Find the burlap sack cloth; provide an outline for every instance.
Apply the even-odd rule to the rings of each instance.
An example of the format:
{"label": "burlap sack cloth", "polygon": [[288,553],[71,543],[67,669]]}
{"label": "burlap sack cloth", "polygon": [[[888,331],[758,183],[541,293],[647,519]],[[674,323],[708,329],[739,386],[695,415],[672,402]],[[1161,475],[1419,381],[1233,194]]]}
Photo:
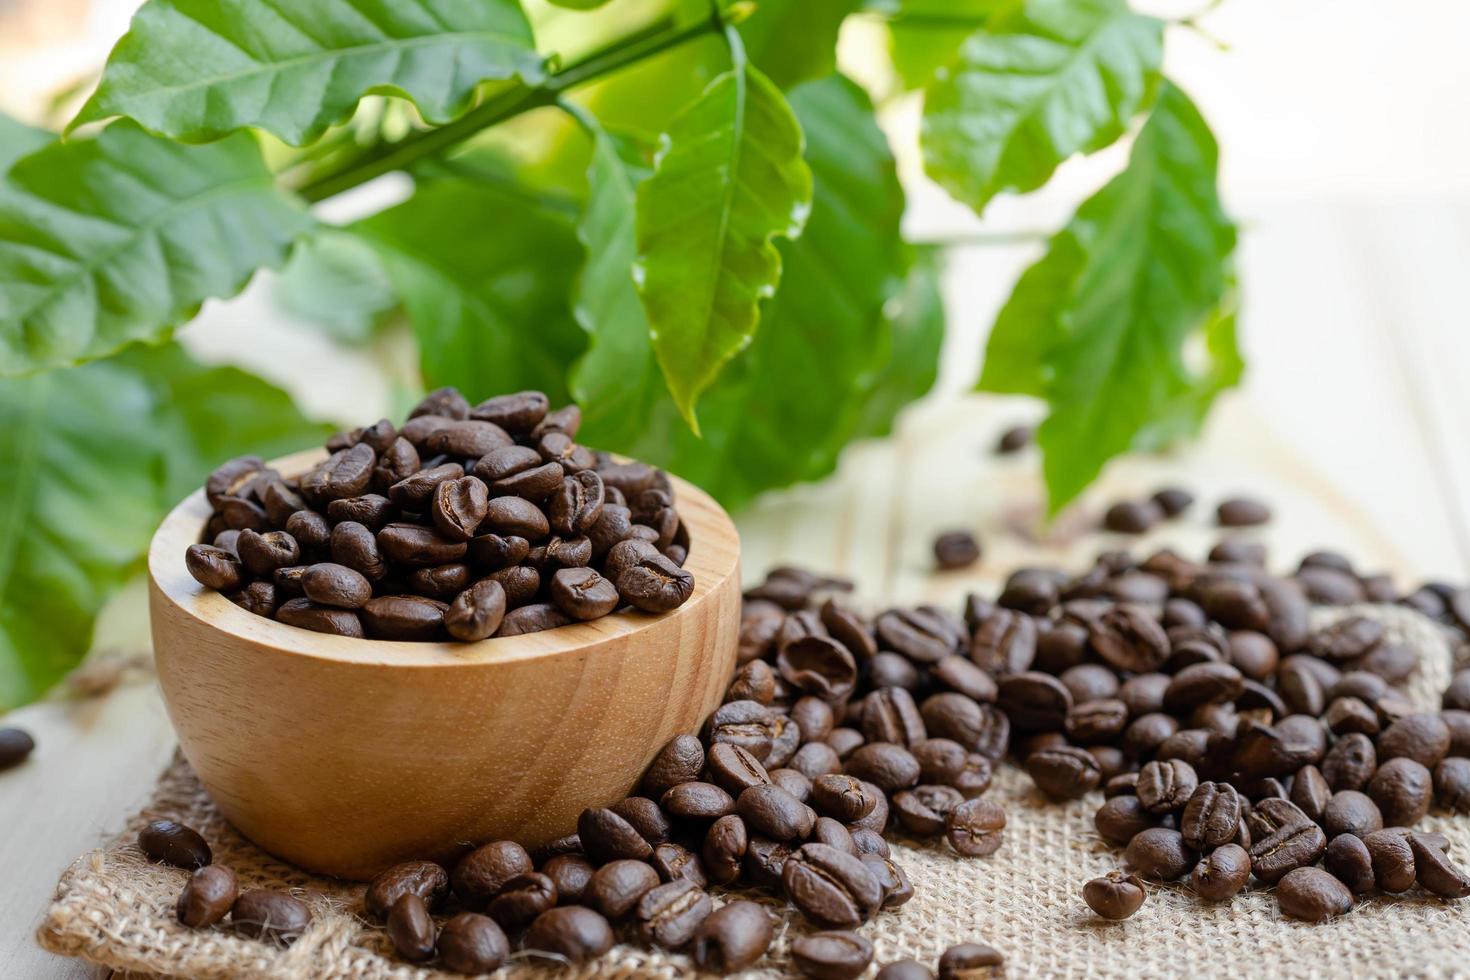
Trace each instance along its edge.
{"label": "burlap sack cloth", "polygon": [[[1185,885],[1152,886],[1143,909],[1126,923],[1108,923],[1095,918],[1079,897],[1082,883],[1119,865],[1119,852],[1098,837],[1091,822],[1101,794],[1065,805],[1046,803],[1018,770],[1003,765],[989,794],[1005,806],[1009,818],[1002,850],[989,859],[958,859],[941,843],[910,841],[893,848],[917,892],[907,906],[883,913],[861,930],[876,945],[875,965],[910,956],[931,965],[948,945],[976,938],[1005,952],[1008,977],[1470,977],[1470,900],[1445,902],[1415,890],[1403,896],[1373,896],[1336,921],[1314,926],[1282,917],[1271,894],[1257,885],[1224,905],[1202,904]],[[112,842],[79,858],[63,876],[38,936],[45,948],[120,969],[187,978],[349,978],[419,980],[453,975],[394,961],[382,929],[359,918],[362,887],[320,879],[273,859],[240,837],[222,819],[181,758],[163,775],[151,804]],[[234,935],[227,926],[193,932],[178,925],[172,912],[186,872],[147,863],[133,841],[139,826],[164,816],[197,828],[210,841],[216,860],[236,870],[244,886],[289,888],[312,904],[316,918],[306,936],[285,950]],[[1399,607],[1371,607],[1395,639],[1423,651],[1424,660],[1407,693],[1422,706],[1435,707],[1451,672],[1452,652],[1447,634],[1430,621]],[[696,973],[689,958],[621,944],[600,961],[567,970],[519,958],[499,974],[508,980],[557,974],[570,977],[682,977]],[[788,943],[810,927],[767,897],[764,901],[778,918],[777,941],[752,977],[789,975]],[[1459,864],[1470,862],[1470,818],[1435,812],[1420,825],[1447,834]],[[1327,620],[1344,612],[1320,611]]]}

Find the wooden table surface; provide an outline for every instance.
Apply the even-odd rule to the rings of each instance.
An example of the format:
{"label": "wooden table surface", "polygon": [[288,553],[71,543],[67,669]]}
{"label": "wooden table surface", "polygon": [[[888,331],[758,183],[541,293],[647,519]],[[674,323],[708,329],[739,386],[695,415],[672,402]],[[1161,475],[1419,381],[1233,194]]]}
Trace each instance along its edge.
{"label": "wooden table surface", "polygon": [[[896,439],[854,447],[834,479],[771,496],[740,515],[747,580],[778,563],[789,562],[853,577],[865,602],[958,601],[969,588],[993,588],[1007,570],[1025,561],[1080,565],[1123,539],[1082,530],[1116,495],[1146,492],[1166,482],[1188,486],[1201,499],[1187,518],[1137,543],[1146,549],[1166,542],[1198,554],[1218,537],[1207,512],[1224,493],[1251,492],[1272,500],[1278,517],[1259,534],[1283,567],[1312,547],[1336,546],[1366,569],[1389,571],[1404,585],[1430,577],[1470,580],[1470,340],[1462,299],[1470,255],[1470,206],[1428,202],[1373,206],[1262,202],[1245,211],[1242,265],[1246,291],[1245,340],[1252,367],[1246,389],[1225,399],[1201,443],[1173,457],[1129,460],[1109,468],[1102,484],[1045,539],[1036,540],[1041,495],[1035,454],[996,458],[988,451],[1003,428],[1035,417],[1036,407],[1021,400],[963,395],[978,362],[982,331],[1018,270],[1037,253],[1035,242],[965,247],[954,253],[947,281],[954,323],[937,392],[906,415]],[[41,745],[31,763],[0,777],[0,862],[7,884],[0,892],[0,976],[42,979],[106,976],[105,972],[43,953],[31,937],[59,873],[75,856],[104,840],[145,797],[174,744],[153,682],[145,676],[96,699],[34,704],[5,720],[31,729]],[[969,527],[985,539],[986,557],[972,573],[933,574],[929,546],[936,532]],[[144,635],[135,600],[113,613],[98,631],[105,646],[136,650]]]}

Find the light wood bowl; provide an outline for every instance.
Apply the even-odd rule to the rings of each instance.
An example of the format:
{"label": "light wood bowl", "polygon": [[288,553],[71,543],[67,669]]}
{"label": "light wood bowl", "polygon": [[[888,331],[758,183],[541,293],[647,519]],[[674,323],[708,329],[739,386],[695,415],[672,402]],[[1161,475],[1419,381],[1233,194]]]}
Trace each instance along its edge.
{"label": "light wood bowl", "polygon": [[[659,617],[629,611],[545,632],[464,644],[351,639],[294,628],[250,613],[194,581],[185,568],[184,550],[198,539],[210,510],[201,489],[173,509],[153,538],[149,555],[151,619],[157,669],[168,712],[184,754],[223,813],[238,830],[271,853],[309,870],[362,880],[399,861],[424,857],[449,861],[475,843],[510,838],[532,847],[572,832],[581,809],[619,800],[633,788],[656,751],[676,734],[695,731],[719,702],[735,662],[740,606],[739,541],[729,517],[706,493],[675,478],[676,506],[690,533],[687,567],[695,576],[694,594],[683,606]],[[284,474],[302,473],[324,455],[319,449],[272,462]]]}

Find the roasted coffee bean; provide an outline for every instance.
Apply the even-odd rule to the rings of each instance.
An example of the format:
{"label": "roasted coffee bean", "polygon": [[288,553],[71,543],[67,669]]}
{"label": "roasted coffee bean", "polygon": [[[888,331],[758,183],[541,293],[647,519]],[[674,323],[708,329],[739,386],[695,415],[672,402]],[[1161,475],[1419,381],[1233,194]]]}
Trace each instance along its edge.
{"label": "roasted coffee bean", "polygon": [[835,749],[823,742],[808,742],[799,749],[787,764],[787,768],[794,770],[810,779],[823,775],[842,772],[842,761]]}
{"label": "roasted coffee bean", "polygon": [[642,784],[646,793],[655,798],[660,797],[669,789],[680,783],[696,780],[704,767],[705,756],[703,747],[698,739],[690,735],[679,735],[666,744],[655,757],[644,775]]}
{"label": "roasted coffee bean", "polygon": [[0,727],[0,772],[16,767],[26,760],[35,749],[35,741],[29,733],[21,729],[13,727]]}
{"label": "roasted coffee bean", "polygon": [[437,417],[438,422],[468,418],[470,407],[467,400],[457,389],[450,387],[441,387],[427,394],[409,413],[409,418],[413,419],[426,416]]}
{"label": "roasted coffee bean", "polygon": [[1163,814],[1180,810],[1187,804],[1198,786],[1198,778],[1192,766],[1180,758],[1149,762],[1140,770],[1137,791],[1140,802],[1151,812]]}
{"label": "roasted coffee bean", "polygon": [[222,498],[239,495],[252,482],[268,472],[262,459],[257,456],[243,456],[226,461],[209,474],[205,483],[205,495],[211,506],[217,508]]}
{"label": "roasted coffee bean", "polygon": [[786,844],[756,835],[752,835],[748,843],[746,857],[742,867],[743,880],[754,886],[778,892],[782,889],[782,873],[786,859],[790,856],[791,850]]}
{"label": "roasted coffee bean", "polygon": [[875,980],[935,980],[935,974],[929,969],[911,958],[886,964],[875,975]]}
{"label": "roasted coffee bean", "polygon": [[1173,881],[1189,873],[1196,861],[1196,855],[1184,844],[1181,833],[1161,826],[1142,830],[1129,842],[1124,852],[1124,861],[1144,879],[1160,881]]}
{"label": "roasted coffee bean", "polygon": [[445,968],[454,972],[469,974],[490,973],[500,968],[510,954],[509,943],[501,927],[487,916],[466,912],[454,916],[445,922],[437,938],[437,948],[440,961]]}
{"label": "roasted coffee bean", "polygon": [[560,904],[587,904],[586,900],[588,887],[597,869],[591,862],[581,855],[569,853],[556,855],[547,860],[540,870],[554,883]]}
{"label": "roasted coffee bean", "polygon": [[932,664],[951,654],[956,653],[961,637],[939,615],[923,610],[892,609],[880,615],[875,623],[878,640],[883,647],[903,654],[916,663]]}
{"label": "roasted coffee bean", "polygon": [[[1435,769],[1433,775],[1433,787],[1440,803],[1456,813],[1470,813],[1470,758],[1454,757],[1443,760]],[[0,768],[4,768],[3,761],[0,761]]]}
{"label": "roasted coffee bean", "polygon": [[1126,846],[1136,835],[1144,830],[1161,825],[1163,818],[1146,810],[1134,795],[1126,794],[1108,798],[1094,815],[1094,827],[1103,838],[1118,846]]}
{"label": "roasted coffee bean", "polygon": [[398,864],[378,874],[368,885],[364,898],[365,909],[370,916],[380,920],[384,919],[395,902],[404,894],[415,894],[432,907],[444,898],[449,888],[449,874],[440,864],[427,861],[411,861]]}
{"label": "roasted coffee bean", "polygon": [[1380,810],[1385,826],[1412,827],[1427,813],[1432,797],[1432,777],[1430,771],[1420,763],[1408,758],[1391,759],[1379,766],[1368,784],[1367,793]]}
{"label": "roasted coffee bean", "polygon": [[1343,882],[1353,894],[1365,894],[1376,886],[1371,854],[1361,839],[1354,834],[1341,834],[1331,839],[1324,853],[1323,863],[1326,870]]}
{"label": "roasted coffee bean", "polygon": [[696,965],[702,970],[722,974],[740,971],[753,965],[765,954],[775,934],[770,914],[759,904],[743,899],[726,904],[707,916],[695,932],[691,952]]}
{"label": "roasted coffee bean", "polygon": [[336,563],[322,563],[307,567],[300,580],[306,598],[319,605],[355,609],[362,607],[372,596],[372,585],[365,577],[355,570]]}
{"label": "roasted coffee bean", "polygon": [[[596,807],[584,810],[578,819],[578,835],[587,854],[595,862],[601,864],[621,859],[647,861],[652,855],[652,846],[626,818],[609,808]],[[682,785],[705,785],[691,783]]]}
{"label": "roasted coffee bean", "polygon": [[304,902],[286,893],[265,889],[253,889],[242,892],[235,901],[231,911],[231,920],[238,932],[251,937],[288,945],[300,937],[311,924],[312,913]]}
{"label": "roasted coffee bean", "polygon": [[486,578],[481,580],[459,594],[443,613],[443,624],[447,632],[456,639],[467,642],[482,640],[492,636],[502,623],[506,610],[506,596],[501,584],[493,579]]}
{"label": "roasted coffee bean", "polygon": [[322,504],[332,500],[359,496],[368,490],[377,461],[376,452],[368,444],[360,443],[347,449],[335,452],[301,479],[300,489],[307,498]]}
{"label": "roasted coffee bean", "polygon": [[1060,732],[1073,705],[1070,692],[1056,677],[1036,671],[1027,671],[1002,677],[998,684],[997,703],[1016,731],[1023,733],[1044,732]]}
{"label": "roasted coffee bean", "polygon": [[1083,749],[1066,745],[1032,751],[1025,759],[1026,770],[1038,787],[1054,800],[1078,799],[1101,783],[1101,770],[1094,756]]}
{"label": "roasted coffee bean", "polygon": [[558,894],[554,883],[550,877],[542,873],[528,872],[514,877],[507,881],[488,905],[486,913],[506,930],[516,931],[527,926],[541,914],[557,904]]}
{"label": "roasted coffee bean", "polygon": [[708,768],[711,781],[733,796],[737,796],[746,789],[753,786],[771,784],[771,779],[765,767],[745,749],[729,743],[714,743],[708,754]]}
{"label": "roasted coffee bean", "polygon": [[888,856],[873,854],[859,854],[858,856],[878,883],[883,895],[881,908],[896,908],[905,904],[914,897],[914,889],[903,869]]}
{"label": "roasted coffee bean", "polygon": [[979,560],[981,553],[980,546],[974,535],[967,531],[952,531],[941,534],[934,540],[933,551],[938,567],[945,570],[952,570],[968,567]]}
{"label": "roasted coffee bean", "polygon": [[1470,896],[1470,875],[1449,861],[1443,849],[1427,836],[1411,833],[1407,837],[1415,863],[1417,881],[1425,890],[1442,898],[1459,899]]}
{"label": "roasted coffee bean", "polygon": [[555,573],[551,581],[550,594],[555,605],[570,618],[583,621],[599,618],[613,611],[619,603],[618,592],[611,582],[591,568],[565,568]]}
{"label": "roasted coffee bean", "polygon": [[1243,816],[1242,802],[1234,787],[1227,783],[1215,782],[1204,782],[1198,784],[1184,808],[1179,827],[1185,844],[1194,850],[1205,852],[1228,843],[1236,834]]}
{"label": "roasted coffee bean", "polygon": [[1243,692],[1243,679],[1239,670],[1228,664],[1215,662],[1193,664],[1175,674],[1164,694],[1165,709],[1176,714],[1184,714],[1202,705],[1233,701]]}
{"label": "roasted coffee bean", "polygon": [[[1306,765],[1293,777],[1289,799],[1298,806],[1307,817],[1315,822],[1323,823],[1328,806],[1332,798],[1332,792],[1325,778],[1316,766]],[[1332,836],[1332,832],[1329,828],[1328,837]]]}
{"label": "roasted coffee bean", "polygon": [[715,820],[705,836],[701,852],[706,873],[712,882],[722,885],[729,885],[738,878],[749,843],[749,834],[742,818],[734,813]]}
{"label": "roasted coffee bean", "polygon": [[518,607],[508,612],[504,617],[495,635],[500,637],[521,635],[553,629],[570,624],[574,621],[554,606],[546,603],[538,603]]}
{"label": "roasted coffee bean", "polygon": [[1196,864],[1191,874],[1191,884],[1197,896],[1208,901],[1221,901],[1231,898],[1242,890],[1249,880],[1251,863],[1249,853],[1237,843],[1226,843],[1210,852]]}
{"label": "roasted coffee bean", "polygon": [[326,512],[328,518],[333,524],[348,521],[359,522],[375,531],[385,526],[396,513],[396,506],[387,498],[377,494],[367,494],[360,497],[346,498],[332,501],[327,505]]}
{"label": "roasted coffee bean", "polygon": [[680,949],[691,941],[699,927],[712,912],[713,906],[709,895],[690,881],[681,879],[659,885],[645,893],[634,908],[634,918],[639,936],[643,941],[669,949]]}
{"label": "roasted coffee bean", "polygon": [[611,949],[614,941],[613,933],[606,919],[591,909],[574,905],[558,907],[545,912],[533,922],[524,939],[523,946],[527,951],[545,953],[569,962],[580,962],[601,956]]}
{"label": "roasted coffee bean", "polygon": [[1170,652],[1170,645],[1164,629],[1146,609],[1137,605],[1124,603],[1113,607],[1091,623],[1089,629],[1089,639],[1092,647],[1103,660],[1115,669],[1132,673],[1142,673],[1155,670],[1164,663]]}
{"label": "roasted coffee bean", "polygon": [[750,829],[774,840],[788,841],[806,838],[811,832],[817,816],[813,810],[782,788],[769,784],[751,786],[741,792],[736,803],[736,811]]}
{"label": "roasted coffee bean", "polygon": [[1391,893],[1398,893],[1408,890],[1416,881],[1415,855],[1406,834],[1380,830],[1361,837],[1371,859],[1376,883],[1380,890]]}
{"label": "roasted coffee bean", "polygon": [[[516,565],[509,567],[505,567],[491,573],[488,577],[501,585],[504,592],[508,610],[530,603],[540,590],[541,576],[535,567]],[[525,544],[524,539],[518,538],[500,539],[496,539]],[[486,541],[486,536],[473,539],[477,542]]]}
{"label": "roasted coffee bean", "polygon": [[1383,827],[1383,821],[1378,806],[1365,794],[1352,790],[1344,790],[1333,795],[1326,805],[1319,820],[1329,838],[1344,834],[1350,834],[1363,838]]}
{"label": "roasted coffee bean", "polygon": [[241,531],[236,541],[236,551],[246,570],[257,577],[269,577],[276,568],[294,566],[300,562],[301,550],[295,539],[285,531],[269,531],[262,533],[247,529]]}
{"label": "roasted coffee bean", "polygon": [[725,694],[725,700],[752,700],[769,706],[774,699],[776,691],[776,676],[770,665],[762,660],[753,660],[746,663],[738,669]]}
{"label": "roasted coffee bean", "polygon": [[472,578],[470,566],[462,562],[457,562],[434,567],[417,568],[410,571],[406,578],[408,591],[421,596],[447,602],[455,598],[470,585]]}
{"label": "roasted coffee bean", "polygon": [[853,835],[846,826],[826,816],[817,818],[808,841],[826,844],[846,853],[861,856],[853,839]]}
{"label": "roasted coffee bean", "polygon": [[844,931],[825,931],[799,937],[790,945],[793,963],[802,975],[817,980],[853,980],[866,970],[873,958],[873,947],[870,941],[857,933]]}
{"label": "roasted coffee bean", "polygon": [[1321,770],[1330,788],[1338,791],[1348,789],[1360,790],[1366,787],[1377,769],[1377,759],[1375,747],[1368,737],[1359,733],[1348,733],[1338,739],[1324,757]]}
{"label": "roasted coffee bean", "polygon": [[1348,912],[1353,906],[1352,894],[1344,884],[1328,872],[1312,867],[1299,867],[1286,874],[1277,885],[1278,904],[1283,914],[1309,922],[1319,922]]}
{"label": "roasted coffee bean", "polygon": [[428,959],[434,954],[437,936],[435,926],[427,906],[419,896],[410,893],[401,895],[392,907],[387,918],[387,930],[396,952],[400,957],[411,962],[418,962]]}
{"label": "roasted coffee bean", "polygon": [[726,791],[711,783],[696,781],[691,781],[674,786],[664,794],[659,803],[671,817],[689,820],[713,820],[735,811],[735,801]]}
{"label": "roasted coffee bean", "polygon": [[230,911],[239,894],[238,882],[235,873],[228,868],[213,864],[197,869],[183,888],[176,905],[176,919],[188,928],[200,928],[213,925],[223,920]]}
{"label": "roasted coffee bean", "polygon": [[1379,759],[1388,760],[1401,757],[1411,759],[1432,770],[1448,753],[1450,744],[1450,733],[1448,727],[1438,714],[1417,713],[1409,715],[1394,722],[1378,736],[1376,747]]}
{"label": "roasted coffee bean", "polygon": [[1004,963],[1004,957],[999,951],[985,944],[971,942],[954,945],[941,954],[939,962],[939,980],[977,980],[999,976]]}
{"label": "roasted coffee bean", "polygon": [[519,436],[527,434],[545,418],[548,408],[548,400],[544,393],[537,391],[523,391],[517,393],[493,397],[469,409],[469,418],[493,423],[508,433]]}
{"label": "roasted coffee bean", "polygon": [[[270,520],[263,507],[250,500],[228,496],[222,498],[217,509],[218,522],[225,528],[236,530],[244,530],[267,531],[270,527]],[[220,528],[212,521],[205,529],[217,532]]]}
{"label": "roasted coffee bean", "polygon": [[1217,521],[1221,526],[1230,527],[1253,526],[1267,523],[1271,518],[1270,509],[1263,503],[1253,498],[1245,497],[1233,497],[1220,502],[1216,510]]}
{"label": "roasted coffee bean", "polygon": [[1326,708],[1324,719],[1330,730],[1336,735],[1360,734],[1367,736],[1376,736],[1380,729],[1376,713],[1361,699],[1351,696],[1341,696],[1335,698]]}
{"label": "roasted coffee bean", "polygon": [[1109,507],[1105,513],[1102,522],[1105,529],[1113,532],[1129,534],[1143,534],[1164,519],[1164,511],[1154,500],[1134,501],[1128,500],[1118,502]]}
{"label": "roasted coffee bean", "polygon": [[493,423],[478,420],[456,419],[446,422],[431,431],[421,444],[428,452],[457,457],[478,458],[494,450],[511,444],[511,439],[505,431]]}
{"label": "roasted coffee bean", "polygon": [[150,860],[185,869],[197,869],[211,864],[212,858],[210,847],[201,835],[191,828],[170,820],[155,820],[146,825],[138,834],[137,842],[142,851]]}
{"label": "roasted coffee bean", "polygon": [[852,775],[831,774],[818,777],[812,781],[811,804],[821,813],[845,823],[851,823],[862,819],[873,812],[878,802],[877,796],[871,792],[864,781]]}
{"label": "roasted coffee bean", "polygon": [[467,548],[464,541],[451,539],[443,535],[434,528],[402,523],[391,523],[377,533],[378,546],[383,555],[391,561],[410,567],[436,566],[457,561],[465,556]]}
{"label": "roasted coffee bean", "polygon": [[512,841],[498,841],[485,844],[462,857],[456,865],[450,877],[454,894],[465,906],[482,907],[500,891],[511,878],[534,871],[530,856],[522,846]]}
{"label": "roasted coffee bean", "polygon": [[845,759],[845,769],[848,774],[875,785],[884,793],[892,793],[916,785],[920,776],[920,767],[913,755],[902,746],[890,743],[875,742],[862,746]]}
{"label": "roasted coffee bean", "polygon": [[787,857],[782,867],[782,879],[788,899],[805,917],[819,926],[829,928],[854,927],[872,917],[881,905],[884,896],[880,885],[860,859],[823,844],[806,844]]}
{"label": "roasted coffee bean", "polygon": [[708,740],[711,744],[723,742],[736,745],[746,749],[755,758],[763,763],[769,758],[777,735],[775,715],[769,708],[754,701],[732,701],[723,705],[715,711],[708,724]]}
{"label": "roasted coffee bean", "polygon": [[966,856],[981,857],[995,853],[1003,843],[1003,831],[1006,824],[1006,814],[1000,805],[982,798],[969,799],[950,810],[946,817],[945,837],[956,852]]}
{"label": "roasted coffee bean", "polygon": [[443,481],[434,488],[430,510],[431,517],[440,534],[448,540],[467,542],[475,536],[475,532],[488,513],[489,494],[485,484],[478,477],[469,476]]}
{"label": "roasted coffee bean", "polygon": [[416,447],[408,440],[399,435],[378,453],[378,459],[373,471],[371,484],[375,489],[385,492],[394,485],[410,477],[420,469],[421,461]]}
{"label": "roasted coffee bean", "polygon": [[1193,504],[1195,497],[1187,490],[1175,487],[1167,487],[1159,490],[1151,498],[1162,510],[1167,517],[1177,517],[1186,511]]}
{"label": "roasted coffee bean", "polygon": [[650,864],[636,860],[621,859],[608,862],[595,872],[585,890],[586,903],[614,922],[630,914],[642,896],[662,883],[659,874]]}
{"label": "roasted coffee bean", "polygon": [[907,790],[897,793],[891,800],[892,808],[902,826],[911,833],[923,837],[938,836],[945,831],[947,814],[965,801],[965,797],[957,790],[947,786],[937,785],[920,785],[911,790]]}
{"label": "roasted coffee bean", "polygon": [[363,626],[368,635],[376,639],[399,640],[431,640],[439,637],[444,630],[444,617],[449,605],[440,601],[419,596],[380,596],[365,603],[359,612]]}
{"label": "roasted coffee bean", "polygon": [[192,544],[186,550],[186,567],[192,577],[207,588],[223,591],[232,591],[240,587],[245,579],[245,570],[240,560],[234,553],[212,545]]}
{"label": "roasted coffee bean", "polygon": [[[982,669],[966,658],[950,654],[930,667],[929,676],[944,687],[979,702],[994,702],[997,692],[995,680]],[[912,676],[917,685],[918,676],[916,671]]]}
{"label": "roasted coffee bean", "polygon": [[1065,733],[1070,740],[1079,744],[1087,745],[1115,740],[1124,730],[1128,722],[1128,711],[1122,701],[1112,698],[1106,698],[1083,702],[1075,705],[1068,714],[1064,726]]}
{"label": "roasted coffee bean", "polygon": [[1101,917],[1110,920],[1122,920],[1131,917],[1142,905],[1146,896],[1142,881],[1136,876],[1118,871],[1110,871],[1104,876],[1088,881],[1083,887],[1082,892],[1084,899],[1090,908]]}
{"label": "roasted coffee bean", "polygon": [[997,676],[1021,673],[1029,669],[1036,655],[1037,633],[1035,621],[1024,613],[1002,608],[995,611],[976,628],[969,650],[970,659],[983,670]]}
{"label": "roasted coffee bean", "polygon": [[869,742],[896,743],[910,748],[926,739],[926,732],[922,716],[910,693],[902,688],[894,687],[881,687],[871,693],[865,700],[862,715],[862,729]]}
{"label": "roasted coffee bean", "polygon": [[622,600],[644,612],[663,613],[678,607],[691,597],[694,586],[694,577],[656,551],[652,554],[640,555],[613,579]]}
{"label": "roasted coffee bean", "polygon": [[1351,616],[1320,630],[1310,638],[1311,653],[1328,660],[1338,662],[1356,659],[1364,655],[1381,642],[1384,634],[1384,627],[1379,621],[1362,616]]}
{"label": "roasted coffee bean", "polygon": [[585,534],[596,524],[605,503],[605,490],[601,479],[595,471],[583,470],[564,477],[558,489],[552,493],[547,504],[547,514],[552,527],[557,533],[570,536]]}
{"label": "roasted coffee bean", "polygon": [[1291,870],[1314,864],[1325,851],[1327,840],[1320,826],[1305,820],[1301,823],[1285,826],[1255,841],[1250,849],[1253,876],[1267,883],[1275,883]]}

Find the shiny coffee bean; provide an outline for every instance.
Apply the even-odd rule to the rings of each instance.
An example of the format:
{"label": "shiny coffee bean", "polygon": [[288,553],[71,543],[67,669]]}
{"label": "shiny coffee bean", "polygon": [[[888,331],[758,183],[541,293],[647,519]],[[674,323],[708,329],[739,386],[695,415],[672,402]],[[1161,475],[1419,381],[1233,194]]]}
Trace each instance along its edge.
{"label": "shiny coffee bean", "polygon": [[1222,901],[1233,897],[1245,887],[1250,876],[1251,861],[1249,854],[1245,848],[1235,843],[1228,843],[1209,852],[1191,871],[1191,884],[1197,896],[1208,901]]}
{"label": "shiny coffee bean", "polygon": [[176,907],[176,919],[188,928],[200,928],[210,926],[222,921],[232,908],[239,894],[238,882],[235,873],[228,868],[211,864],[195,871],[180,894]]}
{"label": "shiny coffee bean", "polygon": [[702,970],[722,974],[743,970],[753,965],[765,954],[775,934],[770,914],[756,902],[737,900],[723,906],[706,917],[695,932],[691,952],[696,965]]}
{"label": "shiny coffee bean", "polygon": [[265,889],[254,889],[241,892],[231,909],[231,921],[237,931],[250,937],[289,945],[304,933],[312,921],[312,913],[304,902],[286,893]]}
{"label": "shiny coffee bean", "polygon": [[1142,881],[1136,876],[1117,871],[1110,871],[1105,876],[1088,881],[1083,887],[1082,892],[1085,901],[1092,910],[1104,919],[1121,920],[1131,917],[1142,905],[1146,896]]}
{"label": "shiny coffee bean", "polygon": [[379,920],[384,920],[393,905],[403,894],[414,894],[421,898],[431,907],[439,903],[449,890],[449,874],[440,864],[428,861],[409,861],[393,866],[374,877],[367,887],[364,898],[365,909],[369,915]]}
{"label": "shiny coffee bean", "polygon": [[186,869],[199,869],[212,863],[212,857],[210,847],[201,835],[191,828],[170,820],[155,820],[146,825],[138,834],[137,842],[142,851],[150,860]]}
{"label": "shiny coffee bean", "polygon": [[510,954],[510,945],[501,927],[488,917],[470,911],[454,915],[444,923],[437,938],[437,949],[440,961],[445,968],[454,972],[468,974],[479,974],[492,972],[500,968]]}
{"label": "shiny coffee bean", "polygon": [[1326,871],[1312,867],[1299,867],[1282,877],[1276,889],[1278,904],[1284,915],[1310,922],[1319,922],[1348,912],[1353,906],[1352,894],[1344,884]]}
{"label": "shiny coffee bean", "polygon": [[416,894],[406,893],[399,897],[390,910],[387,920],[387,931],[398,956],[410,962],[418,962],[428,959],[435,953],[437,931],[425,901]]}

